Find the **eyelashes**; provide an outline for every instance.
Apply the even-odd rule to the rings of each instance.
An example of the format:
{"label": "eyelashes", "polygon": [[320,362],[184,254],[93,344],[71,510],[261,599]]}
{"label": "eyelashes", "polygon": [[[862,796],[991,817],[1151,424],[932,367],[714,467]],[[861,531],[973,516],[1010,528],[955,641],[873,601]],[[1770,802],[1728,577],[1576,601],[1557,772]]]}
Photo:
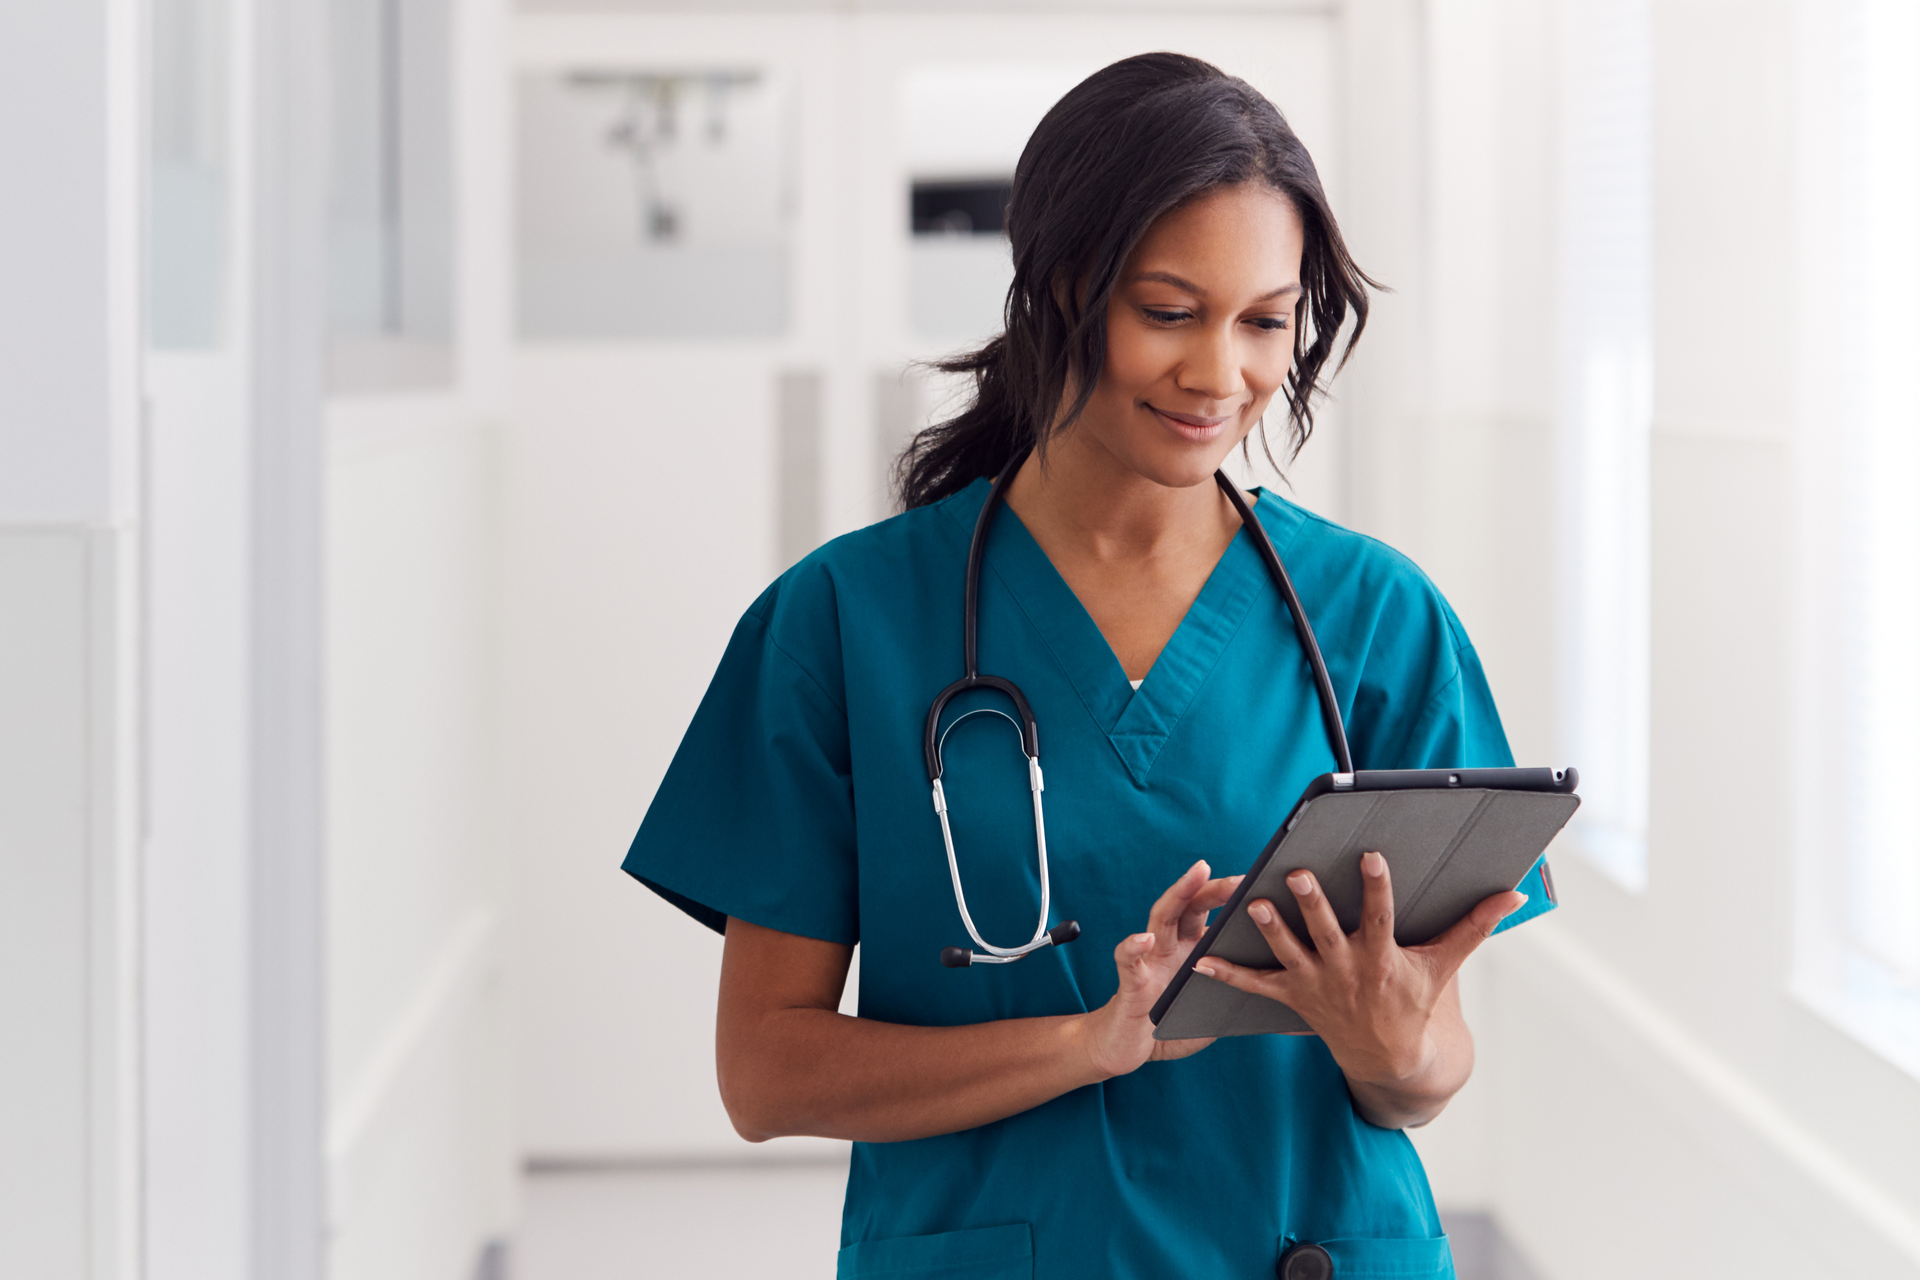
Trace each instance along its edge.
{"label": "eyelashes", "polygon": [[[1192,313],[1184,310],[1142,307],[1142,313],[1153,323],[1166,326],[1176,325],[1192,318]],[[1245,322],[1265,333],[1286,331],[1291,325],[1285,317],[1254,317]]]}

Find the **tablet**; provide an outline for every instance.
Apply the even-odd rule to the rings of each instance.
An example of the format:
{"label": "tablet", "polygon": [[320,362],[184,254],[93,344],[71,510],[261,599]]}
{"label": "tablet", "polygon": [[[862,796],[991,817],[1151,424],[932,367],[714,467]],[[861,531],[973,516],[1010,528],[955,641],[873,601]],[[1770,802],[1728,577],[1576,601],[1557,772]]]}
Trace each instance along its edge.
{"label": "tablet", "polygon": [[1157,1040],[1273,1033],[1312,1033],[1306,1021],[1285,1004],[1233,988],[1192,969],[1209,954],[1249,968],[1278,969],[1278,961],[1244,908],[1249,902],[1268,898],[1302,942],[1311,947],[1296,900],[1284,877],[1300,868],[1313,871],[1345,931],[1358,927],[1362,902],[1361,855],[1377,849],[1388,861],[1393,889],[1397,941],[1404,946],[1419,945],[1443,933],[1487,897],[1518,885],[1579,806],[1576,769],[1502,768],[1363,771],[1322,775],[1311,783],[1151,1010]]}

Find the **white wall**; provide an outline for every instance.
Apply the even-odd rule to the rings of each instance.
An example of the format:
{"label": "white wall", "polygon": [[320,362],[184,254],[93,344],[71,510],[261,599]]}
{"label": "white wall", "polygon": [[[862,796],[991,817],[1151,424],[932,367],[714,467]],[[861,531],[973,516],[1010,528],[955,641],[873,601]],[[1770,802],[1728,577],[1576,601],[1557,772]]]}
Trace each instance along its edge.
{"label": "white wall", "polygon": [[142,886],[143,1081],[146,1261],[154,1280],[236,1280],[248,1270],[252,1125],[249,1121],[251,948],[249,932],[251,645],[249,423],[244,345],[231,340],[224,350],[150,358],[145,377],[153,431],[144,504],[148,530],[145,741],[148,783]]}
{"label": "white wall", "polygon": [[329,419],[327,580],[328,730],[327,874],[329,1274],[343,1280],[468,1275],[484,1243],[507,1232],[515,1167],[509,1120],[511,1068],[500,967],[502,884],[493,815],[492,606],[492,439],[487,423],[450,398],[422,398],[418,404],[335,404]]}
{"label": "white wall", "polygon": [[93,945],[102,929],[113,938],[112,881],[99,885],[99,824],[112,822],[111,794],[99,794],[101,724],[91,704],[113,686],[100,678],[101,657],[111,656],[111,609],[101,609],[100,588],[112,586],[111,542],[76,529],[0,531],[0,753],[0,847],[12,886],[0,908],[0,1012],[9,1028],[0,1119],[0,1196],[8,1206],[8,1228],[0,1237],[0,1268],[11,1274],[79,1277],[114,1274],[112,1257],[96,1255],[113,1241],[115,1204],[97,1193],[111,1187],[113,1144],[89,1141],[96,1124],[117,1119],[101,1088],[116,1083],[92,1044],[99,963],[113,952]]}
{"label": "white wall", "polygon": [[498,564],[496,458],[509,298],[505,8],[494,0],[457,0],[453,7],[456,352],[451,385],[435,390],[354,393],[329,402],[325,423],[326,1059],[327,1274],[337,1280],[463,1280],[474,1273],[485,1246],[510,1234],[519,1164],[512,1131],[513,1058],[503,969],[506,889],[501,858],[496,662]]}
{"label": "white wall", "polygon": [[127,1274],[136,1248],[134,922],[133,656],[135,640],[132,508],[136,294],[133,285],[137,122],[131,76],[136,29],[131,5],[100,2],[0,9],[0,173],[0,280],[0,451],[0,863],[9,887],[0,898],[0,1017],[8,1046],[0,1058],[0,1274],[104,1278]]}
{"label": "white wall", "polygon": [[0,148],[9,178],[0,192],[0,219],[7,229],[0,267],[15,302],[0,312],[0,406],[0,445],[8,465],[0,468],[0,509],[12,520],[63,521],[106,518],[124,501],[132,417],[128,395],[137,314],[133,292],[137,122],[135,100],[136,11],[123,0],[92,0],[74,4],[9,6],[0,60]]}

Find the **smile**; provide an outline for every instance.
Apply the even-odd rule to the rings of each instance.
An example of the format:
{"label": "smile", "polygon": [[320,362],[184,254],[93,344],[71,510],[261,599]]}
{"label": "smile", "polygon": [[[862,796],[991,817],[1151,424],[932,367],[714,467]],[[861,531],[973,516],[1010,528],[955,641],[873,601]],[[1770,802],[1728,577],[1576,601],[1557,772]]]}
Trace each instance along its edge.
{"label": "smile", "polygon": [[1217,437],[1232,419],[1232,415],[1209,417],[1172,413],[1148,404],[1147,406],[1162,423],[1184,439],[1197,443],[1207,442]]}

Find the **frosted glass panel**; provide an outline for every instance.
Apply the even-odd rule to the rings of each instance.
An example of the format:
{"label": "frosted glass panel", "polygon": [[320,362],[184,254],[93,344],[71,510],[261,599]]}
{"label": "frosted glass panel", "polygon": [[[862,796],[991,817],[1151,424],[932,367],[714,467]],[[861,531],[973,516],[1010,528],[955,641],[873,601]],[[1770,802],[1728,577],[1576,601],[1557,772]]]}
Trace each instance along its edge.
{"label": "frosted glass panel", "polygon": [[[1920,279],[1920,6],[1870,0],[1859,7],[1851,109],[1857,151],[1849,187],[1854,370],[1839,506],[1849,552],[1837,568],[1846,582],[1845,620],[1846,721],[1839,736],[1854,787],[1846,840],[1847,881],[1846,926],[1863,968],[1881,969],[1880,983],[1907,989],[1909,1004],[1920,991],[1920,827],[1915,826],[1911,801],[1920,772],[1920,743],[1912,728],[1920,719],[1920,506],[1920,381],[1914,372],[1920,325],[1913,301]],[[1920,1010],[1908,1015],[1916,1060],[1920,1060]]]}
{"label": "frosted glass panel", "polygon": [[353,390],[444,381],[450,370],[448,346],[454,336],[454,240],[452,148],[451,26],[448,0],[330,0],[331,80],[328,295],[335,387]]}
{"label": "frosted glass panel", "polygon": [[150,190],[148,207],[147,300],[150,345],[162,349],[204,349],[218,346],[224,337],[228,247],[228,217],[229,27],[226,0],[152,0],[150,58]]}
{"label": "frosted glass panel", "polygon": [[1559,375],[1560,556],[1559,705],[1563,757],[1581,770],[1583,806],[1573,828],[1577,846],[1618,882],[1633,889],[1645,886],[1650,774],[1650,437],[1652,406],[1652,70],[1649,0],[1565,0],[1561,84],[1561,345]]}
{"label": "frosted glass panel", "polygon": [[1815,1009],[1920,1078],[1920,831],[1913,819],[1920,750],[1912,730],[1920,708],[1920,529],[1920,386],[1913,354],[1920,346],[1920,316],[1913,307],[1920,265],[1920,8],[1910,0],[1842,0],[1803,27],[1801,290],[1805,446],[1795,462],[1804,487],[1803,678],[1799,809],[1801,869],[1794,988]]}
{"label": "frosted glass panel", "polygon": [[779,81],[756,68],[701,69],[587,68],[521,77],[519,115],[519,332],[529,339],[710,339],[774,337],[787,328],[791,181],[786,169],[792,100]]}

